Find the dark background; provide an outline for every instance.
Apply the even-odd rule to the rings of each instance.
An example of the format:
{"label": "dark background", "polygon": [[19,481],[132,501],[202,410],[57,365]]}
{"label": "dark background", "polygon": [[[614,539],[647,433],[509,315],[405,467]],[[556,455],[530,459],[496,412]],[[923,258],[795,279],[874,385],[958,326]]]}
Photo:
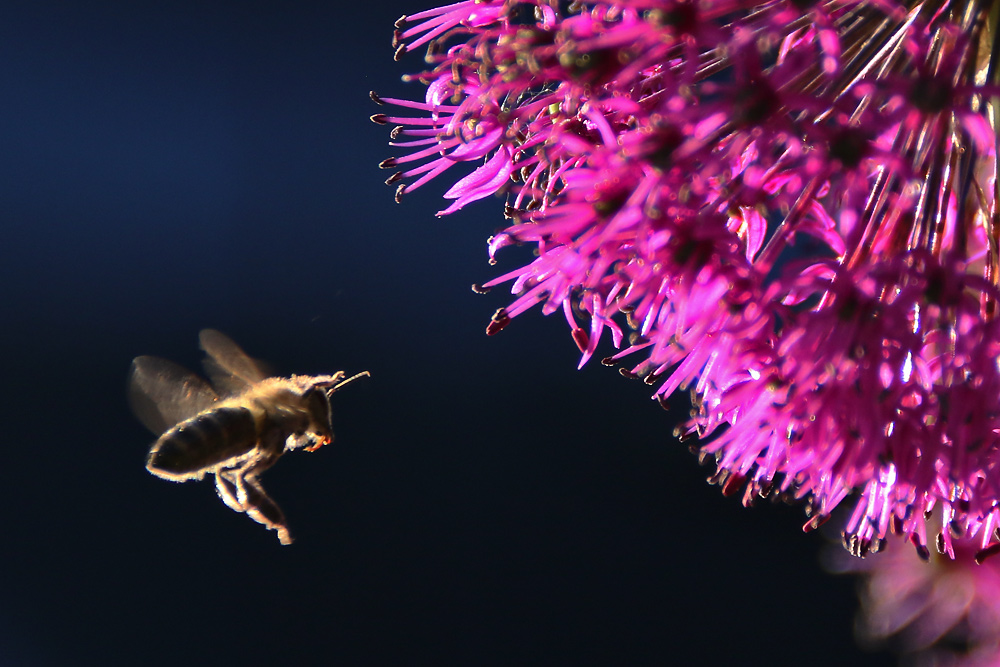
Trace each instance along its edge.
{"label": "dark background", "polygon": [[[424,91],[399,79],[423,65],[419,54],[394,64],[390,42],[394,18],[426,7],[402,2],[6,2],[0,17],[0,327],[2,534],[0,538],[0,665],[175,664],[753,664],[790,665],[886,664],[890,656],[861,653],[851,642],[854,581],[823,574],[817,560],[822,538],[801,534],[802,509],[767,505],[747,511],[703,482],[707,472],[671,435],[675,418],[649,400],[650,389],[597,364],[576,371],[577,353],[561,318],[528,312],[494,339],[483,334],[491,313],[509,300],[503,289],[476,296],[468,287],[518,266],[518,250],[505,251],[498,267],[487,266],[486,239],[502,221],[500,201],[479,202],[457,216],[434,218],[450,180],[435,182],[396,205],[376,163],[389,155],[388,128],[371,125],[369,91],[414,98]],[[263,478],[284,509],[298,542],[281,548],[272,532],[222,506],[210,482],[174,485],[147,475],[142,462],[153,437],[128,413],[124,388],[131,357],[150,353],[198,369],[197,331],[216,326],[284,374],[371,370],[373,377],[334,397],[336,442],[314,454],[290,454]]]}

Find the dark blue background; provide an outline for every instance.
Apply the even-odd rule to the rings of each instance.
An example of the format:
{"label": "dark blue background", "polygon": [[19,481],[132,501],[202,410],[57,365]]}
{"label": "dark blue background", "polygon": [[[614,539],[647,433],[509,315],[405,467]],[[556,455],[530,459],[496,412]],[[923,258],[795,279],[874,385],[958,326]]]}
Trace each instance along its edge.
{"label": "dark blue background", "polygon": [[[675,418],[648,400],[650,389],[597,364],[576,372],[577,353],[561,318],[527,313],[494,339],[483,335],[490,314],[508,301],[503,289],[478,297],[468,287],[511,269],[525,256],[509,250],[498,267],[488,267],[485,240],[502,221],[499,201],[483,201],[457,216],[435,219],[447,181],[435,182],[396,205],[376,164],[390,153],[387,128],[371,125],[369,91],[419,98],[423,90],[399,78],[423,65],[418,54],[394,64],[390,42],[394,18],[425,7],[401,2],[33,2],[4,5],[0,25],[0,372],[2,383],[0,585],[0,664],[614,664],[880,664],[888,657],[862,654],[852,645],[853,580],[823,575],[816,561],[821,539],[800,534],[801,509],[767,506],[747,511],[703,482],[708,470],[670,436]],[[197,331],[216,326],[285,374],[370,370],[374,376],[334,397],[336,442],[314,454],[288,455],[263,480],[288,515],[297,544],[281,548],[273,533],[222,506],[210,483],[170,484],[146,474],[142,462],[152,438],[127,411],[124,388],[131,357],[152,353],[197,369]]]}

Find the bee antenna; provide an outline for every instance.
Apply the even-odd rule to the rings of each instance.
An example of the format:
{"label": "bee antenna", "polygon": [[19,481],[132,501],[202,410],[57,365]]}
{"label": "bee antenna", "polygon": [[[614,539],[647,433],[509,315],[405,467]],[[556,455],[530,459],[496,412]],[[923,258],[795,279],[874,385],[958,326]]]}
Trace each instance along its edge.
{"label": "bee antenna", "polygon": [[370,371],[364,371],[339,382],[326,392],[328,396],[331,395],[346,385],[354,381],[363,377],[370,377]]}

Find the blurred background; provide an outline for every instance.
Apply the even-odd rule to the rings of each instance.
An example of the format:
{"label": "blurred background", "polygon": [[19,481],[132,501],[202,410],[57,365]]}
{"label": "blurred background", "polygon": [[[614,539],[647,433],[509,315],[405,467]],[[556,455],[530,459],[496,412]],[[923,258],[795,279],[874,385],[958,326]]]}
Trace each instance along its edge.
{"label": "blurred background", "polygon": [[[376,164],[389,155],[388,128],[369,123],[371,88],[386,96],[421,98],[424,90],[399,78],[422,67],[421,53],[394,63],[390,43],[395,18],[428,7],[408,2],[36,1],[6,4],[0,18],[0,365],[3,523],[0,538],[0,665],[178,664],[669,664],[872,665],[892,662],[890,655],[863,653],[853,645],[854,581],[824,574],[817,562],[822,538],[801,533],[802,509],[766,504],[748,511],[703,481],[709,473],[670,433],[687,408],[661,411],[647,388],[595,363],[577,372],[578,354],[562,319],[531,311],[492,339],[483,333],[492,313],[509,301],[503,288],[478,296],[469,287],[514,268],[525,256],[505,250],[497,267],[487,265],[486,238],[502,224],[501,201],[481,201],[454,217],[434,218],[450,181],[434,182],[396,204]],[[370,370],[373,376],[334,396],[334,445],[288,456],[265,475],[263,484],[284,510],[297,543],[282,548],[273,533],[220,503],[211,482],[171,484],[146,473],[143,460],[154,437],[128,412],[124,388],[131,358],[150,353],[199,370],[198,330],[217,327],[282,374]]]}

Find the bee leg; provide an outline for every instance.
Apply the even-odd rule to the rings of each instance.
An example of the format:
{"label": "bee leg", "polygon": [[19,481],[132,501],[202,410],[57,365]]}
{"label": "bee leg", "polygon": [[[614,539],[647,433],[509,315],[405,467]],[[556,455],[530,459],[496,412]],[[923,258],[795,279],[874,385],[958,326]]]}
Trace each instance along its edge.
{"label": "bee leg", "polygon": [[221,470],[216,473],[216,487],[217,493],[222,501],[233,510],[241,513],[245,512],[245,507],[238,499],[239,494],[237,481],[232,470]]}
{"label": "bee leg", "polygon": [[274,460],[250,460],[240,467],[220,470],[216,474],[216,485],[217,493],[224,503],[236,512],[245,513],[251,518],[271,530],[276,530],[280,542],[284,545],[291,544],[292,540],[282,511],[263,489],[257,477]]}
{"label": "bee leg", "polygon": [[240,488],[240,498],[243,500],[246,514],[256,521],[277,532],[278,539],[282,545],[291,544],[293,540],[287,527],[285,518],[280,508],[265,492],[256,476],[249,476],[240,480],[242,484]]}

